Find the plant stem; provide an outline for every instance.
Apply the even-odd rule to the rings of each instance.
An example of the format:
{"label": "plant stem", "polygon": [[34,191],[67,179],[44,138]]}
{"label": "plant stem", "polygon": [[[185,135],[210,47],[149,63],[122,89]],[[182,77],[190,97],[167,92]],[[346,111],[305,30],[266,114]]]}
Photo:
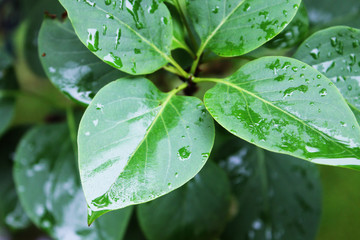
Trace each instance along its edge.
{"label": "plant stem", "polygon": [[178,71],[179,70],[169,65],[167,65],[163,67],[164,69],[165,70],[174,74],[182,76],[180,75],[182,74]]}
{"label": "plant stem", "polygon": [[72,142],[72,146],[74,151],[75,159],[77,159],[77,135],[76,124],[74,116],[73,109],[69,107],[66,109],[67,122],[70,134],[71,142]]}
{"label": "plant stem", "polygon": [[198,78],[196,77],[191,80],[194,80],[192,81],[196,83],[205,82],[212,82],[219,83],[224,81],[224,79],[214,78]]}
{"label": "plant stem", "polygon": [[189,78],[191,75],[184,70],[172,57],[168,57],[170,58],[168,59],[173,66],[177,69],[177,74],[185,78]]}

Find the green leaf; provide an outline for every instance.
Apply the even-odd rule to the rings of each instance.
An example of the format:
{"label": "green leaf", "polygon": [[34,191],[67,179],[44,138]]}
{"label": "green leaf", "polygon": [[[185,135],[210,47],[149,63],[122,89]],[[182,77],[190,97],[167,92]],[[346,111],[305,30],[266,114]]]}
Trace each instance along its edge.
{"label": "green leaf", "polygon": [[12,67],[4,69],[0,69],[0,125],[0,136],[5,132],[10,125],[12,120],[15,113],[15,105],[16,101],[13,92],[18,87],[15,72],[13,68],[14,67]]}
{"label": "green leaf", "polygon": [[360,27],[360,2],[357,0],[332,0],[330,5],[328,0],[304,0],[305,5],[308,10],[311,25],[318,28],[329,26],[340,25],[345,25],[353,27]]}
{"label": "green leaf", "polygon": [[271,39],[283,30],[290,22],[295,15],[300,4],[301,0],[274,0],[270,1],[256,0],[230,0],[226,1],[212,0],[188,0],[187,5],[188,13],[201,40],[201,45],[197,54],[202,53],[205,48],[208,48],[218,55],[226,57],[237,56],[247,53],[255,49]]}
{"label": "green leaf", "polygon": [[39,35],[39,53],[45,72],[54,85],[65,94],[71,98],[83,104],[88,105],[97,92],[104,86],[110,82],[127,75],[118,70],[107,65],[90,52],[81,42],[76,35],[70,22],[68,19],[62,22],[50,19],[45,19],[41,28]]}
{"label": "green leaf", "polygon": [[86,111],[80,124],[78,139],[79,147],[79,159],[81,179],[88,205],[94,212],[99,211],[119,209],[131,205],[143,203],[152,200],[180,187],[196,175],[205,164],[213,145],[214,137],[214,125],[212,119],[199,99],[193,97],[175,96],[176,92],[181,89],[176,89],[168,93],[161,93],[149,80],[142,78],[135,79],[121,79],[106,86],[98,93]]}
{"label": "green leaf", "polygon": [[311,67],[294,59],[283,57],[265,57],[246,64],[238,71],[227,79],[214,79],[219,83],[205,94],[205,105],[213,117],[224,127],[235,135],[258,146],[268,150],[287,154],[317,163],[323,164],[356,168],[360,165],[360,128],[353,114],[336,87],[323,75]]}
{"label": "green leaf", "polygon": [[301,45],[295,54],[294,57],[312,66],[332,81],[340,91],[347,101],[352,107],[353,111],[360,113],[360,34],[360,30],[343,26],[338,27],[333,27],[318,32],[314,34]]}
{"label": "green leaf", "polygon": [[117,240],[122,238],[125,232],[127,224],[131,214],[131,208],[109,214],[89,228],[86,223],[87,213],[86,208],[86,204],[81,187],[76,161],[67,127],[64,123],[63,124],[47,125],[36,127],[29,131],[21,141],[16,151],[14,175],[17,189],[22,204],[27,214],[34,223],[40,228],[56,239],[66,240],[83,239],[100,239],[105,240],[112,239]]}
{"label": "green leaf", "polygon": [[148,240],[204,240],[217,239],[227,223],[227,219],[230,206],[230,186],[229,181],[224,171],[211,161],[210,161],[196,177],[181,188],[163,197],[149,203],[139,205],[137,213],[140,224]]}
{"label": "green leaf", "polygon": [[38,53],[38,38],[39,32],[42,22],[44,18],[44,12],[46,12],[59,16],[64,12],[64,10],[57,0],[40,0],[33,3],[29,10],[27,8],[28,14],[26,18],[23,23],[25,26],[23,36],[19,38],[26,63],[27,63],[31,71],[32,71],[39,76],[44,77],[45,75],[44,69],[42,67]]}
{"label": "green leaf", "polygon": [[132,1],[94,0],[79,1],[69,0],[59,0],[68,12],[71,21],[79,38],[94,54],[110,65],[130,74],[136,75],[152,73],[165,65],[171,61],[170,54],[173,27],[172,26],[172,19],[169,12],[164,3],[157,0],[136,0]]}
{"label": "green leaf", "polygon": [[12,171],[13,167],[13,156],[17,144],[24,132],[24,129],[18,128],[10,131],[0,139],[0,154],[1,158],[0,163],[0,197],[1,195],[0,204],[0,229],[2,225],[4,225],[12,230],[20,230],[26,228],[30,225],[29,219],[25,213],[19,201],[15,188]]}
{"label": "green leaf", "polygon": [[307,36],[309,29],[309,20],[307,11],[303,3],[300,6],[298,11],[294,18],[290,23],[282,32],[269,42],[266,45],[266,47],[279,49],[288,48],[292,47],[298,44]]}
{"label": "green leaf", "polygon": [[236,209],[234,216],[228,225],[221,239],[226,240],[251,239],[278,239],[307,240],[314,239],[316,234],[320,219],[322,189],[317,167],[312,164],[289,156],[268,152],[247,143],[233,139],[225,145],[218,160],[221,160],[220,164],[228,173],[235,196],[234,209]]}

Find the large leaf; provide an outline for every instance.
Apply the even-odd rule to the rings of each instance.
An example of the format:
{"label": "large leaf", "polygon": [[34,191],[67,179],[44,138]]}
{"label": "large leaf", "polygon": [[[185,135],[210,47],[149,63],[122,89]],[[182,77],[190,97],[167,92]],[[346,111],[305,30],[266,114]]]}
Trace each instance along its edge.
{"label": "large leaf", "polygon": [[170,52],[172,40],[172,20],[169,12],[165,5],[157,0],[128,0],[122,1],[106,0],[88,0],[84,1],[66,0],[59,0],[68,12],[71,21],[79,38],[93,53],[112,66],[130,74],[137,75],[151,73],[160,68],[170,61]]}
{"label": "large leaf", "polygon": [[39,35],[39,53],[45,72],[54,85],[66,95],[79,102],[87,105],[101,88],[112,81],[125,76],[125,74],[116,69],[109,66],[103,62],[90,52],[81,42],[76,35],[70,22],[68,19],[62,22],[50,19],[45,19],[41,28]]}
{"label": "large leaf", "polygon": [[14,175],[17,189],[22,204],[27,214],[34,223],[54,238],[64,240],[90,239],[115,240],[122,239],[126,229],[127,224],[131,214],[131,208],[112,213],[104,217],[93,226],[89,228],[86,223],[87,215],[86,203],[82,191],[75,157],[66,124],[58,124],[56,125],[48,125],[37,127],[27,133],[18,146],[15,158],[15,164]]}
{"label": "large leaf", "polygon": [[15,97],[13,93],[15,93],[13,91],[18,87],[14,69],[11,67],[9,67],[4,69],[0,69],[0,136],[6,131],[10,124],[13,118],[13,116],[15,112]]}
{"label": "large leaf", "polygon": [[360,2],[357,0],[332,0],[330,4],[328,0],[304,0],[305,5],[308,10],[310,21],[313,26],[317,28],[321,25],[324,26],[343,25],[347,25],[353,27],[360,27]]}
{"label": "large leaf", "polygon": [[163,197],[149,203],[140,205],[137,210],[139,222],[145,234],[149,240],[206,240],[217,239],[224,228],[226,224],[230,205],[230,186],[229,181],[224,171],[211,161],[209,161],[202,171],[191,181],[181,188]]}
{"label": "large leaf", "polygon": [[226,1],[212,0],[189,0],[187,3],[188,13],[201,39],[201,44],[198,55],[207,47],[217,54],[225,57],[242,55],[255,49],[271,39],[283,30],[295,15],[300,4],[301,0],[274,0],[270,1],[256,0],[230,0]]}
{"label": "large leaf", "polygon": [[18,199],[13,178],[12,170],[13,168],[13,158],[16,146],[21,137],[24,132],[24,129],[15,129],[10,131],[0,139],[0,197],[1,195],[0,204],[0,229],[2,224],[13,230],[17,230],[25,228],[29,226],[30,224],[29,218],[26,215]]}
{"label": "large leaf", "polygon": [[292,47],[298,44],[304,39],[306,38],[309,30],[309,20],[308,16],[307,11],[303,3],[300,6],[298,11],[294,18],[290,23],[282,32],[269,42],[266,45],[266,47],[271,48],[278,48],[276,49],[288,48]]}
{"label": "large leaf", "polygon": [[323,30],[316,33],[306,40],[299,48],[295,54],[294,57],[312,66],[322,73],[334,83],[354,110],[360,112],[360,34],[360,30],[347,27],[342,26],[338,27],[334,27]]}
{"label": "large leaf", "polygon": [[143,78],[136,79],[121,79],[106,86],[98,93],[86,111],[80,124],[78,139],[80,172],[84,191],[89,207],[94,211],[119,209],[131,205],[147,202],[163,195],[183,185],[197,174],[205,163],[212,148],[214,137],[214,127],[212,119],[199,99],[193,97],[175,96],[177,90],[167,93],[160,92],[150,81]]}
{"label": "large leaf", "polygon": [[222,239],[227,240],[249,239],[260,240],[268,239],[275,240],[282,240],[286,239],[297,240],[310,240],[315,238],[320,218],[321,206],[321,184],[316,166],[312,164],[289,156],[268,152],[247,143],[237,141],[233,139],[223,147],[221,154],[217,160],[221,160],[220,165],[227,171],[231,181],[236,200],[237,211],[234,217],[227,226]]}
{"label": "large leaf", "polygon": [[235,135],[268,150],[288,154],[317,163],[355,168],[360,169],[360,128],[352,112],[334,84],[319,72],[307,65],[294,59],[283,57],[264,57],[247,64],[229,78],[225,79],[214,79],[219,83],[205,94],[205,105],[214,118],[224,127]]}

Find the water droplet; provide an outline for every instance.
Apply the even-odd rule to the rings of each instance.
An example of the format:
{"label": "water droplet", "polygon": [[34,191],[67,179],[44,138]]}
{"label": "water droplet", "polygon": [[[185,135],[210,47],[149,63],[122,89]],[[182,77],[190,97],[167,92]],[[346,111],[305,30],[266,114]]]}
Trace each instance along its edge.
{"label": "water droplet", "polygon": [[115,43],[115,49],[117,49],[119,44],[120,44],[121,37],[122,31],[121,33],[121,29],[117,29],[117,33]]}
{"label": "water droplet", "polygon": [[219,11],[219,6],[216,6],[213,10],[212,8],[212,12],[215,14],[217,14]]}
{"label": "water droplet", "polygon": [[135,54],[141,54],[141,50],[137,48],[135,48],[134,51]]}
{"label": "water droplet", "polygon": [[172,184],[170,183],[168,183],[168,188],[171,189],[172,188]]}
{"label": "water droplet", "polygon": [[168,24],[168,19],[166,17],[162,17],[161,20],[162,23],[166,25]]}
{"label": "water droplet", "polygon": [[126,8],[127,10],[132,16],[136,26],[136,28],[141,29],[145,26],[142,25],[144,24],[140,22],[138,11],[141,10],[140,3],[140,1],[126,1]]}
{"label": "water droplet", "polygon": [[90,136],[90,132],[85,132],[85,136]]}
{"label": "water droplet", "polygon": [[298,70],[298,66],[297,68],[296,66],[291,69],[295,72],[299,71]]}
{"label": "water droplet", "polygon": [[319,95],[323,97],[327,95],[327,91],[324,87],[323,89],[321,89],[319,93],[321,94]]}
{"label": "water droplet", "polygon": [[342,127],[347,127],[347,124],[345,122],[341,121],[340,123]]}
{"label": "water droplet", "polygon": [[288,13],[286,10],[283,10],[283,14],[285,17],[289,14]]}
{"label": "water droplet", "polygon": [[245,3],[243,9],[243,11],[247,12],[248,11],[252,8],[251,7],[249,3]]}
{"label": "water droplet", "polygon": [[191,154],[190,150],[190,146],[186,146],[184,147],[179,149],[177,154],[180,160],[183,161],[188,160],[190,158]]}
{"label": "water droplet", "polygon": [[93,123],[95,127],[98,125],[99,121],[98,119],[94,120],[93,119]]}
{"label": "water droplet", "polygon": [[85,1],[88,5],[93,7],[96,6],[96,3],[92,2],[89,0],[85,0]]}
{"label": "water droplet", "polygon": [[111,52],[106,56],[104,57],[104,61],[110,65],[116,68],[121,68],[123,65],[120,57],[116,56]]}
{"label": "water droplet", "polygon": [[105,0],[105,4],[108,5],[110,5],[112,2],[112,0]]}
{"label": "water droplet", "polygon": [[291,96],[292,96],[295,91],[299,91],[303,93],[306,93],[308,90],[308,86],[304,85],[301,85],[297,87],[292,87],[285,90],[284,93],[283,98],[285,98]]}
{"label": "water droplet", "polygon": [[177,171],[175,174],[175,178],[178,178],[179,175]]}
{"label": "water droplet", "polygon": [[298,4],[294,4],[293,7],[294,9],[298,9],[299,7],[299,5]]}
{"label": "water droplet", "polygon": [[321,79],[322,76],[321,75],[317,75],[317,78],[320,79]]}
{"label": "water droplet", "polygon": [[320,52],[318,48],[313,49],[310,53],[310,54],[314,59],[318,59],[320,54]]}
{"label": "water droplet", "polygon": [[337,44],[337,37],[332,37],[331,39],[330,37],[331,44],[334,48]]}
{"label": "water droplet", "polygon": [[95,52],[99,50],[99,33],[97,29],[88,29],[88,34],[87,45],[88,49],[94,52]]}
{"label": "water droplet", "polygon": [[103,30],[102,34],[105,36],[107,32],[107,26],[105,25],[103,25]]}
{"label": "water droplet", "polygon": [[98,110],[103,110],[104,107],[105,106],[99,103],[97,103],[96,108]]}
{"label": "water droplet", "polygon": [[348,85],[348,87],[347,87],[350,92],[353,88],[352,85]]}
{"label": "water droplet", "polygon": [[159,5],[156,0],[152,0],[152,3],[148,9],[148,12],[152,14],[155,13],[155,12],[158,8]]}

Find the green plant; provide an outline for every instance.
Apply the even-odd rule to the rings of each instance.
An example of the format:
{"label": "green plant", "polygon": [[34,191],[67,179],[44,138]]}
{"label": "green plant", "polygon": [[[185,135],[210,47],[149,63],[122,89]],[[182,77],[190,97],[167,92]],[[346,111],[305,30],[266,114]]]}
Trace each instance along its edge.
{"label": "green plant", "polygon": [[[14,167],[6,158],[1,169],[4,186],[2,194],[13,191],[0,210],[1,220],[14,229],[26,227],[30,221],[55,239],[143,239],[128,225],[136,204],[136,219],[147,239],[315,239],[321,212],[321,187],[318,169],[314,163],[360,170],[360,29],[340,25],[348,22],[359,17],[358,11],[334,20],[334,24],[309,21],[306,6],[299,0],[71,0],[58,0],[62,3],[38,0],[37,8],[51,7],[54,14],[46,13],[39,30],[40,21],[31,14],[16,36],[27,50],[23,57],[38,76],[46,75],[53,85],[72,101],[67,101],[51,92],[18,90],[12,56],[4,47],[1,53],[0,112],[0,133],[4,134],[0,148],[5,157],[16,147]],[[15,114],[16,99],[30,99],[50,105],[39,109],[40,115],[56,109],[58,118],[47,118],[47,124],[34,127],[24,135],[25,129],[13,129],[6,132]],[[20,202],[18,202],[10,172],[11,167]],[[309,4],[309,12],[318,8],[317,3]],[[352,6],[360,7],[359,3],[348,0]],[[30,46],[35,38],[39,46]],[[33,104],[22,103],[23,108]]]}

